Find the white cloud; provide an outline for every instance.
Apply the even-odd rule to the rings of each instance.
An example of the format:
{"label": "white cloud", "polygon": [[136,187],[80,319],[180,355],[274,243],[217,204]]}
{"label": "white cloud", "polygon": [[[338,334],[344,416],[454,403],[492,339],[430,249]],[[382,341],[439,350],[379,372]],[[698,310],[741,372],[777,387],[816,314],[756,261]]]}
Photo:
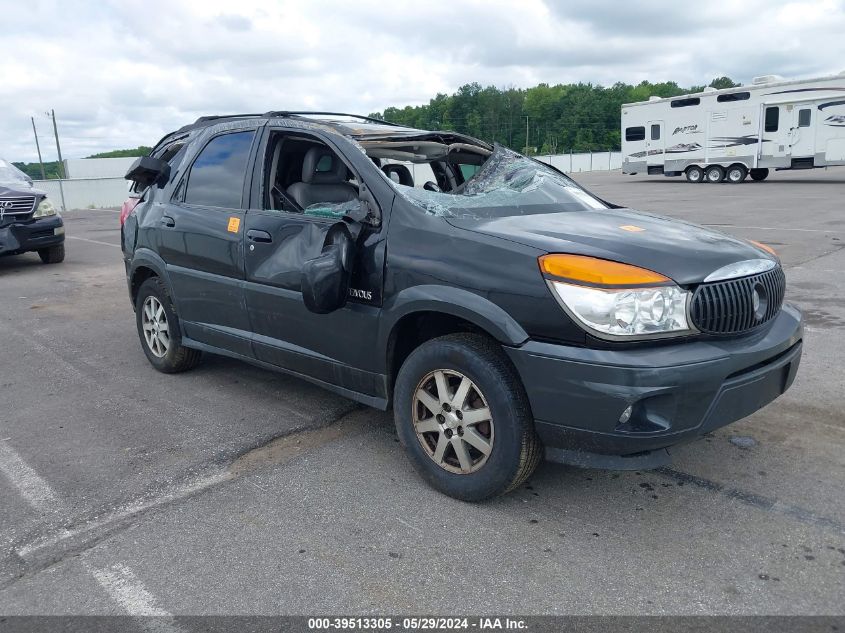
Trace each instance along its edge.
{"label": "white cloud", "polygon": [[800,76],[833,73],[845,69],[845,8],[842,1],[786,2],[751,0],[741,3],[691,6],[650,1],[631,3],[595,0],[505,2],[501,0],[432,1],[425,3],[256,1],[207,0],[200,3],[148,0],[136,2],[113,0],[105,3],[31,2],[4,7],[0,75],[3,114],[0,118],[0,155],[15,161],[36,159],[29,117],[35,115],[46,160],[56,157],[46,110],[56,108],[65,157],[81,157],[99,151],[154,143],[161,135],[203,114],[306,108],[366,113],[393,105],[419,104],[470,81],[501,86],[580,81],[601,83],[675,80],[682,84],[702,84],[723,73],[741,81],[766,73]]}

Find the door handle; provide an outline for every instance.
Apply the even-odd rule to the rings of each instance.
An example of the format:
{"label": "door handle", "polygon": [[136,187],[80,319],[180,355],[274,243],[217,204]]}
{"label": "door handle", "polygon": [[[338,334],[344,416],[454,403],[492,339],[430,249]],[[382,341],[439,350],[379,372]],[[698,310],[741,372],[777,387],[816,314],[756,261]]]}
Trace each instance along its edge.
{"label": "door handle", "polygon": [[162,216],[160,222],[163,225],[170,228],[175,227],[175,221],[172,217],[168,216]]}
{"label": "door handle", "polygon": [[272,236],[268,232],[261,230],[251,229],[247,231],[247,237],[250,241],[254,242],[263,243],[272,243]]}

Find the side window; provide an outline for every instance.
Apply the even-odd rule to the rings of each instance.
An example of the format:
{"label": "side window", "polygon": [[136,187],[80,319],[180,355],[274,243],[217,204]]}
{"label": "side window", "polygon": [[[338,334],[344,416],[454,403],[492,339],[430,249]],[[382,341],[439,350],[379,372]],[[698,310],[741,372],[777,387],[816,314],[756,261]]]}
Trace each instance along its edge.
{"label": "side window", "polygon": [[717,102],[732,102],[746,100],[750,99],[750,92],[738,92],[736,93],[730,93],[719,95],[717,97]]}
{"label": "side window", "polygon": [[811,109],[800,109],[799,112],[798,123],[798,127],[809,127],[811,122]]}
{"label": "side window", "polygon": [[476,174],[480,167],[479,165],[465,164],[460,164],[459,168],[463,177],[465,181],[469,179]]}
{"label": "side window", "polygon": [[691,98],[677,99],[670,102],[670,106],[673,108],[696,106],[700,104],[700,98],[696,97]]}
{"label": "side window", "polygon": [[772,107],[767,107],[765,111],[764,128],[765,132],[774,132],[778,130],[779,118],[779,108],[777,105]]}
{"label": "side window", "polygon": [[230,133],[213,138],[202,150],[192,165],[188,178],[184,201],[190,204],[227,208],[240,208],[246,167],[253,138],[254,130]]}
{"label": "side window", "polygon": [[645,140],[645,126],[639,126],[637,127],[632,127],[626,128],[625,133],[625,141],[640,141]]}
{"label": "side window", "polygon": [[651,127],[651,140],[659,140],[660,138],[660,124],[652,124]]}

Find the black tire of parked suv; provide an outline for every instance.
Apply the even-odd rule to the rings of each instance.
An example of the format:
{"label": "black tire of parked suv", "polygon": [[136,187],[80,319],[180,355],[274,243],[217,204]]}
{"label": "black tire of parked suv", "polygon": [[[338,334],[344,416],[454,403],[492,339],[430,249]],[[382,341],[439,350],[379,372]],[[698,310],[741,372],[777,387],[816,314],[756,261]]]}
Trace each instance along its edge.
{"label": "black tire of parked suv", "polygon": [[39,256],[44,264],[55,264],[63,262],[65,258],[65,247],[63,243],[46,248],[40,249],[37,252]]}
{"label": "black tire of parked suv", "polygon": [[733,184],[738,184],[744,181],[748,174],[747,168],[744,165],[736,164],[729,167],[726,173],[726,182]]}
{"label": "black tire of parked suv", "polygon": [[719,183],[725,180],[725,170],[721,166],[717,165],[710,165],[705,171],[705,181],[709,183]]}
{"label": "black tire of parked suv", "polygon": [[[465,501],[476,502],[507,493],[522,484],[535,470],[543,455],[543,448],[535,432],[530,406],[521,380],[499,345],[485,336],[474,334],[452,334],[427,341],[412,352],[402,365],[396,380],[393,403],[395,424],[400,441],[418,473],[436,489],[452,497]],[[485,399],[491,415],[492,446],[486,462],[469,474],[450,472],[437,464],[424,448],[414,428],[414,412],[416,391],[426,376],[438,370],[458,372],[471,380]]]}
{"label": "black tire of parked suv", "polygon": [[[197,365],[201,359],[201,352],[181,345],[181,332],[178,317],[168,292],[163,282],[157,277],[151,277],[142,283],[136,298],[136,324],[143,351],[154,368],[164,373],[177,373],[191,369]],[[170,342],[165,354],[161,357],[155,354],[146,340],[143,329],[143,313],[145,303],[149,297],[153,297],[163,308]]]}
{"label": "black tire of parked suv", "polygon": [[750,171],[750,175],[753,181],[762,181],[766,179],[769,174],[769,168],[752,168]]}
{"label": "black tire of parked suv", "polygon": [[699,183],[703,181],[704,171],[699,167],[694,165],[687,168],[686,173],[686,179],[690,182],[695,183]]}

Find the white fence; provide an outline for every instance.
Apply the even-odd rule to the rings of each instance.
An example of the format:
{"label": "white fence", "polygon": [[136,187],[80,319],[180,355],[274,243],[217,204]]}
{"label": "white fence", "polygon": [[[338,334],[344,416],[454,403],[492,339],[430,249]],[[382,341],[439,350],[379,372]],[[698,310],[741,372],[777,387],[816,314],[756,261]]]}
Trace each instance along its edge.
{"label": "white fence", "polygon": [[62,189],[64,196],[64,203],[65,209],[120,207],[128,194],[128,181],[121,177],[119,178],[84,178],[64,180],[42,180],[34,181],[34,187],[45,191],[50,199],[57,207],[62,204]]}
{"label": "white fence", "polygon": [[121,178],[125,175],[129,168],[137,158],[133,157],[125,157],[123,158],[102,158],[68,159],[64,159],[65,172],[68,178],[74,179],[85,178]]}
{"label": "white fence", "polygon": [[[122,177],[129,165],[134,159],[79,159],[66,161],[73,178],[61,181],[66,209],[119,207],[128,196],[128,182]],[[549,164],[566,173],[574,173],[592,171],[604,171],[620,169],[622,164],[622,152],[596,152],[535,156],[539,160]],[[62,198],[58,180],[40,180],[33,183],[36,187],[46,191],[50,199],[57,205],[61,204]],[[94,172],[100,170],[99,177],[75,177],[79,174]],[[414,180],[418,180],[416,172]]]}

